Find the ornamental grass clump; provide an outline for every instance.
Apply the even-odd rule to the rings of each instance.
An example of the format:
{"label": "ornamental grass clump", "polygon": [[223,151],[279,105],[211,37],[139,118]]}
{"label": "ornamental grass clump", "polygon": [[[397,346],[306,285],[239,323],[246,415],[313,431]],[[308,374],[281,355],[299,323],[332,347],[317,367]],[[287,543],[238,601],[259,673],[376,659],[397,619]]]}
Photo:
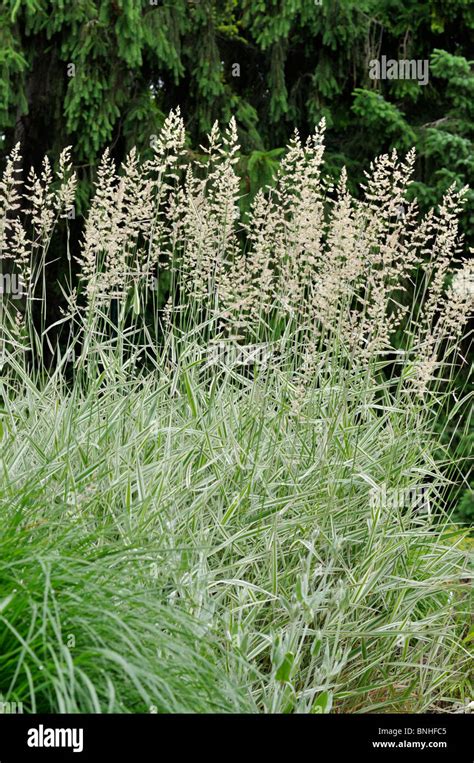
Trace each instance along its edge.
{"label": "ornamental grass clump", "polygon": [[452,524],[446,508],[458,468],[440,436],[440,413],[448,410],[445,431],[463,430],[468,398],[453,397],[452,378],[466,360],[460,349],[473,305],[472,262],[462,257],[457,221],[466,189],[450,188],[438,208],[422,215],[406,194],[414,169],[415,153],[383,155],[372,162],[360,197],[350,193],[345,169],[336,182],[324,174],[324,122],[305,143],[296,132],[271,186],[258,192],[247,215],[240,214],[237,124],[210,133],[205,162],[189,162],[182,118],[173,111],[153,145],[154,159],[142,163],[134,149],[118,170],[108,152],[103,157],[75,264],[61,285],[64,295],[61,313],[48,323],[46,276],[54,228],[65,223],[76,185],[68,152],[63,153],[56,181],[48,164],[22,187],[17,171],[18,149],[10,157],[0,188],[1,262],[24,275],[25,298],[2,300],[1,492],[2,496],[0,638],[5,647],[0,665],[0,693],[32,708],[132,712],[145,709],[226,712],[387,712],[460,711],[469,700],[469,570],[462,530]]}

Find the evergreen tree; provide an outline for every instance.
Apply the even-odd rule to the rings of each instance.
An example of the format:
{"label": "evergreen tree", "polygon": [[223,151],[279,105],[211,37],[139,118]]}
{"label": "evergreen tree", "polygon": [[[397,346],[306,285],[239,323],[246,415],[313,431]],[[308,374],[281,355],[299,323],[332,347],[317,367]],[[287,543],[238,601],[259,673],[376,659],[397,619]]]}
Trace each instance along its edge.
{"label": "evergreen tree", "polygon": [[[420,153],[417,192],[431,204],[453,179],[460,184],[472,181],[472,70],[467,57],[472,47],[474,9],[469,0],[233,0],[78,0],[72,4],[60,0],[4,0],[0,13],[0,134],[5,150],[21,139],[26,164],[38,162],[46,151],[54,158],[63,146],[72,143],[75,162],[80,167],[86,190],[101,151],[110,144],[117,159],[134,143],[145,153],[169,110],[179,104],[189,129],[192,146],[199,146],[215,119],[225,123],[233,113],[238,120],[243,156],[241,168],[245,181],[242,188],[253,193],[262,179],[268,178],[279,153],[267,153],[284,145],[296,125],[304,137],[324,115],[328,123],[328,155],[335,170],[348,163],[354,176],[372,155],[394,146],[404,149],[414,143]],[[369,76],[369,63],[380,56],[431,61],[429,85],[423,86],[412,80],[372,81]]]}

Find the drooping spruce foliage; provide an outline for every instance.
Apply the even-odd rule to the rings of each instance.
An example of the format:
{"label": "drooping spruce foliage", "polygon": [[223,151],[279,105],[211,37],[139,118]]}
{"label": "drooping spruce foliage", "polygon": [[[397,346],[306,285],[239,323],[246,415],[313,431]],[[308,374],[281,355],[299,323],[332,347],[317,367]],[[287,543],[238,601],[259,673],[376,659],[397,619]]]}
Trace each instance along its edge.
{"label": "drooping spruce foliage", "polygon": [[[57,157],[64,145],[73,144],[75,163],[81,166],[80,175],[88,189],[102,150],[111,143],[119,161],[133,144],[142,152],[150,147],[150,137],[156,134],[170,108],[180,105],[189,127],[193,146],[198,146],[216,119],[227,123],[232,113],[237,117],[244,157],[240,171],[246,178],[242,189],[254,193],[273,173],[276,156],[270,152],[285,145],[296,125],[306,137],[324,115],[331,130],[327,165],[339,170],[343,164],[351,166],[351,177],[357,180],[370,157],[394,147],[405,150],[415,144],[419,155],[416,192],[419,200],[433,205],[452,182],[473,185],[473,73],[468,59],[472,52],[474,10],[467,0],[321,0],[166,0],[80,0],[71,4],[56,0],[5,0],[0,10],[0,128],[7,151],[20,139],[26,164],[39,163],[46,151]],[[397,59],[430,59],[429,85],[407,80],[371,81],[368,62],[383,55]],[[466,212],[473,223],[472,196]]]}
{"label": "drooping spruce foliage", "polygon": [[[451,382],[464,361],[459,344],[473,306],[472,261],[457,262],[458,220],[466,192],[451,186],[439,207],[424,214],[406,197],[415,161],[414,152],[380,155],[367,171],[363,199],[352,196],[344,170],[335,186],[324,170],[324,123],[304,142],[296,133],[286,150],[272,188],[258,193],[244,221],[238,216],[237,129],[234,119],[222,134],[215,125],[208,138],[206,172],[186,161],[185,131],[179,112],[172,112],[154,143],[152,159],[142,162],[133,149],[118,172],[109,152],[102,157],[77,259],[78,286],[64,281],[67,310],[49,325],[44,280],[56,225],[73,201],[76,183],[67,149],[61,155],[56,186],[48,160],[22,184],[18,147],[10,158],[0,188],[0,253],[21,278],[25,299],[2,301],[1,449],[0,606],[0,691],[10,701],[23,701],[27,709],[118,712],[158,710],[290,712],[462,710],[469,699],[469,575],[464,540],[445,511],[457,464],[439,444],[440,413],[451,398],[449,425],[463,427],[457,416],[463,404]],[[156,304],[157,284],[164,277],[169,289],[165,307]]]}

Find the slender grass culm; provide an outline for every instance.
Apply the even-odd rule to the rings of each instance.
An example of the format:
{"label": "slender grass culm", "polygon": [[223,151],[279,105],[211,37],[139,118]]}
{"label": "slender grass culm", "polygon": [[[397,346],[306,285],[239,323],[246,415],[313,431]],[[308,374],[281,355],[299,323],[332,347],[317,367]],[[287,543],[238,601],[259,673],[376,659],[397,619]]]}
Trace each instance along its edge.
{"label": "slender grass culm", "polygon": [[324,122],[304,144],[296,132],[271,187],[260,190],[244,219],[239,212],[239,182],[234,170],[238,149],[236,123],[210,133],[206,165],[187,161],[184,125],[178,111],[171,113],[154,145],[154,159],[142,163],[133,149],[119,171],[108,152],[103,157],[74,267],[61,286],[65,298],[53,321],[48,319],[45,271],[55,230],[66,225],[76,186],[68,149],[61,155],[56,178],[48,161],[23,184],[17,168],[19,147],[11,154],[0,187],[0,256],[4,265],[21,277],[25,292],[21,301],[4,296],[1,306],[0,524],[0,693],[32,712],[459,712],[470,700],[469,561],[462,529],[453,525],[446,507],[457,464],[440,443],[440,413],[450,402],[449,427],[464,428],[469,399],[454,396],[452,380],[466,357],[460,350],[473,304],[473,262],[461,257],[457,221],[465,192],[450,187],[438,209],[423,215],[407,197],[415,156],[382,155],[370,166],[360,199],[350,194],[345,170],[335,185],[324,173]]}

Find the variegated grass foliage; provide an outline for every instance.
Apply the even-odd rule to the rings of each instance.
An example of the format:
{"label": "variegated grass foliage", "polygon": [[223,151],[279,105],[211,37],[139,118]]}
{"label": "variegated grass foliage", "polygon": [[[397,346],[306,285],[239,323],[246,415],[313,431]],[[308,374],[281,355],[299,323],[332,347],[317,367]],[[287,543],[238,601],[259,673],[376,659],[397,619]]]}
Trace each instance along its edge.
{"label": "variegated grass foliage", "polygon": [[190,710],[275,712],[458,711],[469,701],[469,576],[461,532],[452,528],[444,506],[457,467],[439,445],[438,418],[450,398],[449,431],[468,425],[460,415],[467,402],[453,397],[451,382],[464,358],[458,349],[473,305],[473,262],[461,257],[457,220],[465,192],[450,188],[439,208],[423,216],[406,196],[415,156],[383,155],[370,167],[361,199],[350,194],[345,171],[334,186],[323,172],[324,124],[303,144],[295,133],[272,187],[259,191],[246,218],[240,217],[236,124],[209,135],[206,164],[187,161],[184,126],[178,111],[171,113],[153,147],[155,158],[143,164],[133,149],[118,171],[107,151],[101,163],[76,263],[70,258],[70,274],[62,285],[65,308],[48,324],[45,286],[52,235],[74,202],[75,182],[67,149],[60,159],[57,179],[46,159],[39,177],[32,170],[23,186],[18,171],[18,147],[9,158],[0,188],[0,251],[3,265],[21,275],[26,294],[22,300],[2,299],[1,526],[0,691],[31,708],[82,711]]}

